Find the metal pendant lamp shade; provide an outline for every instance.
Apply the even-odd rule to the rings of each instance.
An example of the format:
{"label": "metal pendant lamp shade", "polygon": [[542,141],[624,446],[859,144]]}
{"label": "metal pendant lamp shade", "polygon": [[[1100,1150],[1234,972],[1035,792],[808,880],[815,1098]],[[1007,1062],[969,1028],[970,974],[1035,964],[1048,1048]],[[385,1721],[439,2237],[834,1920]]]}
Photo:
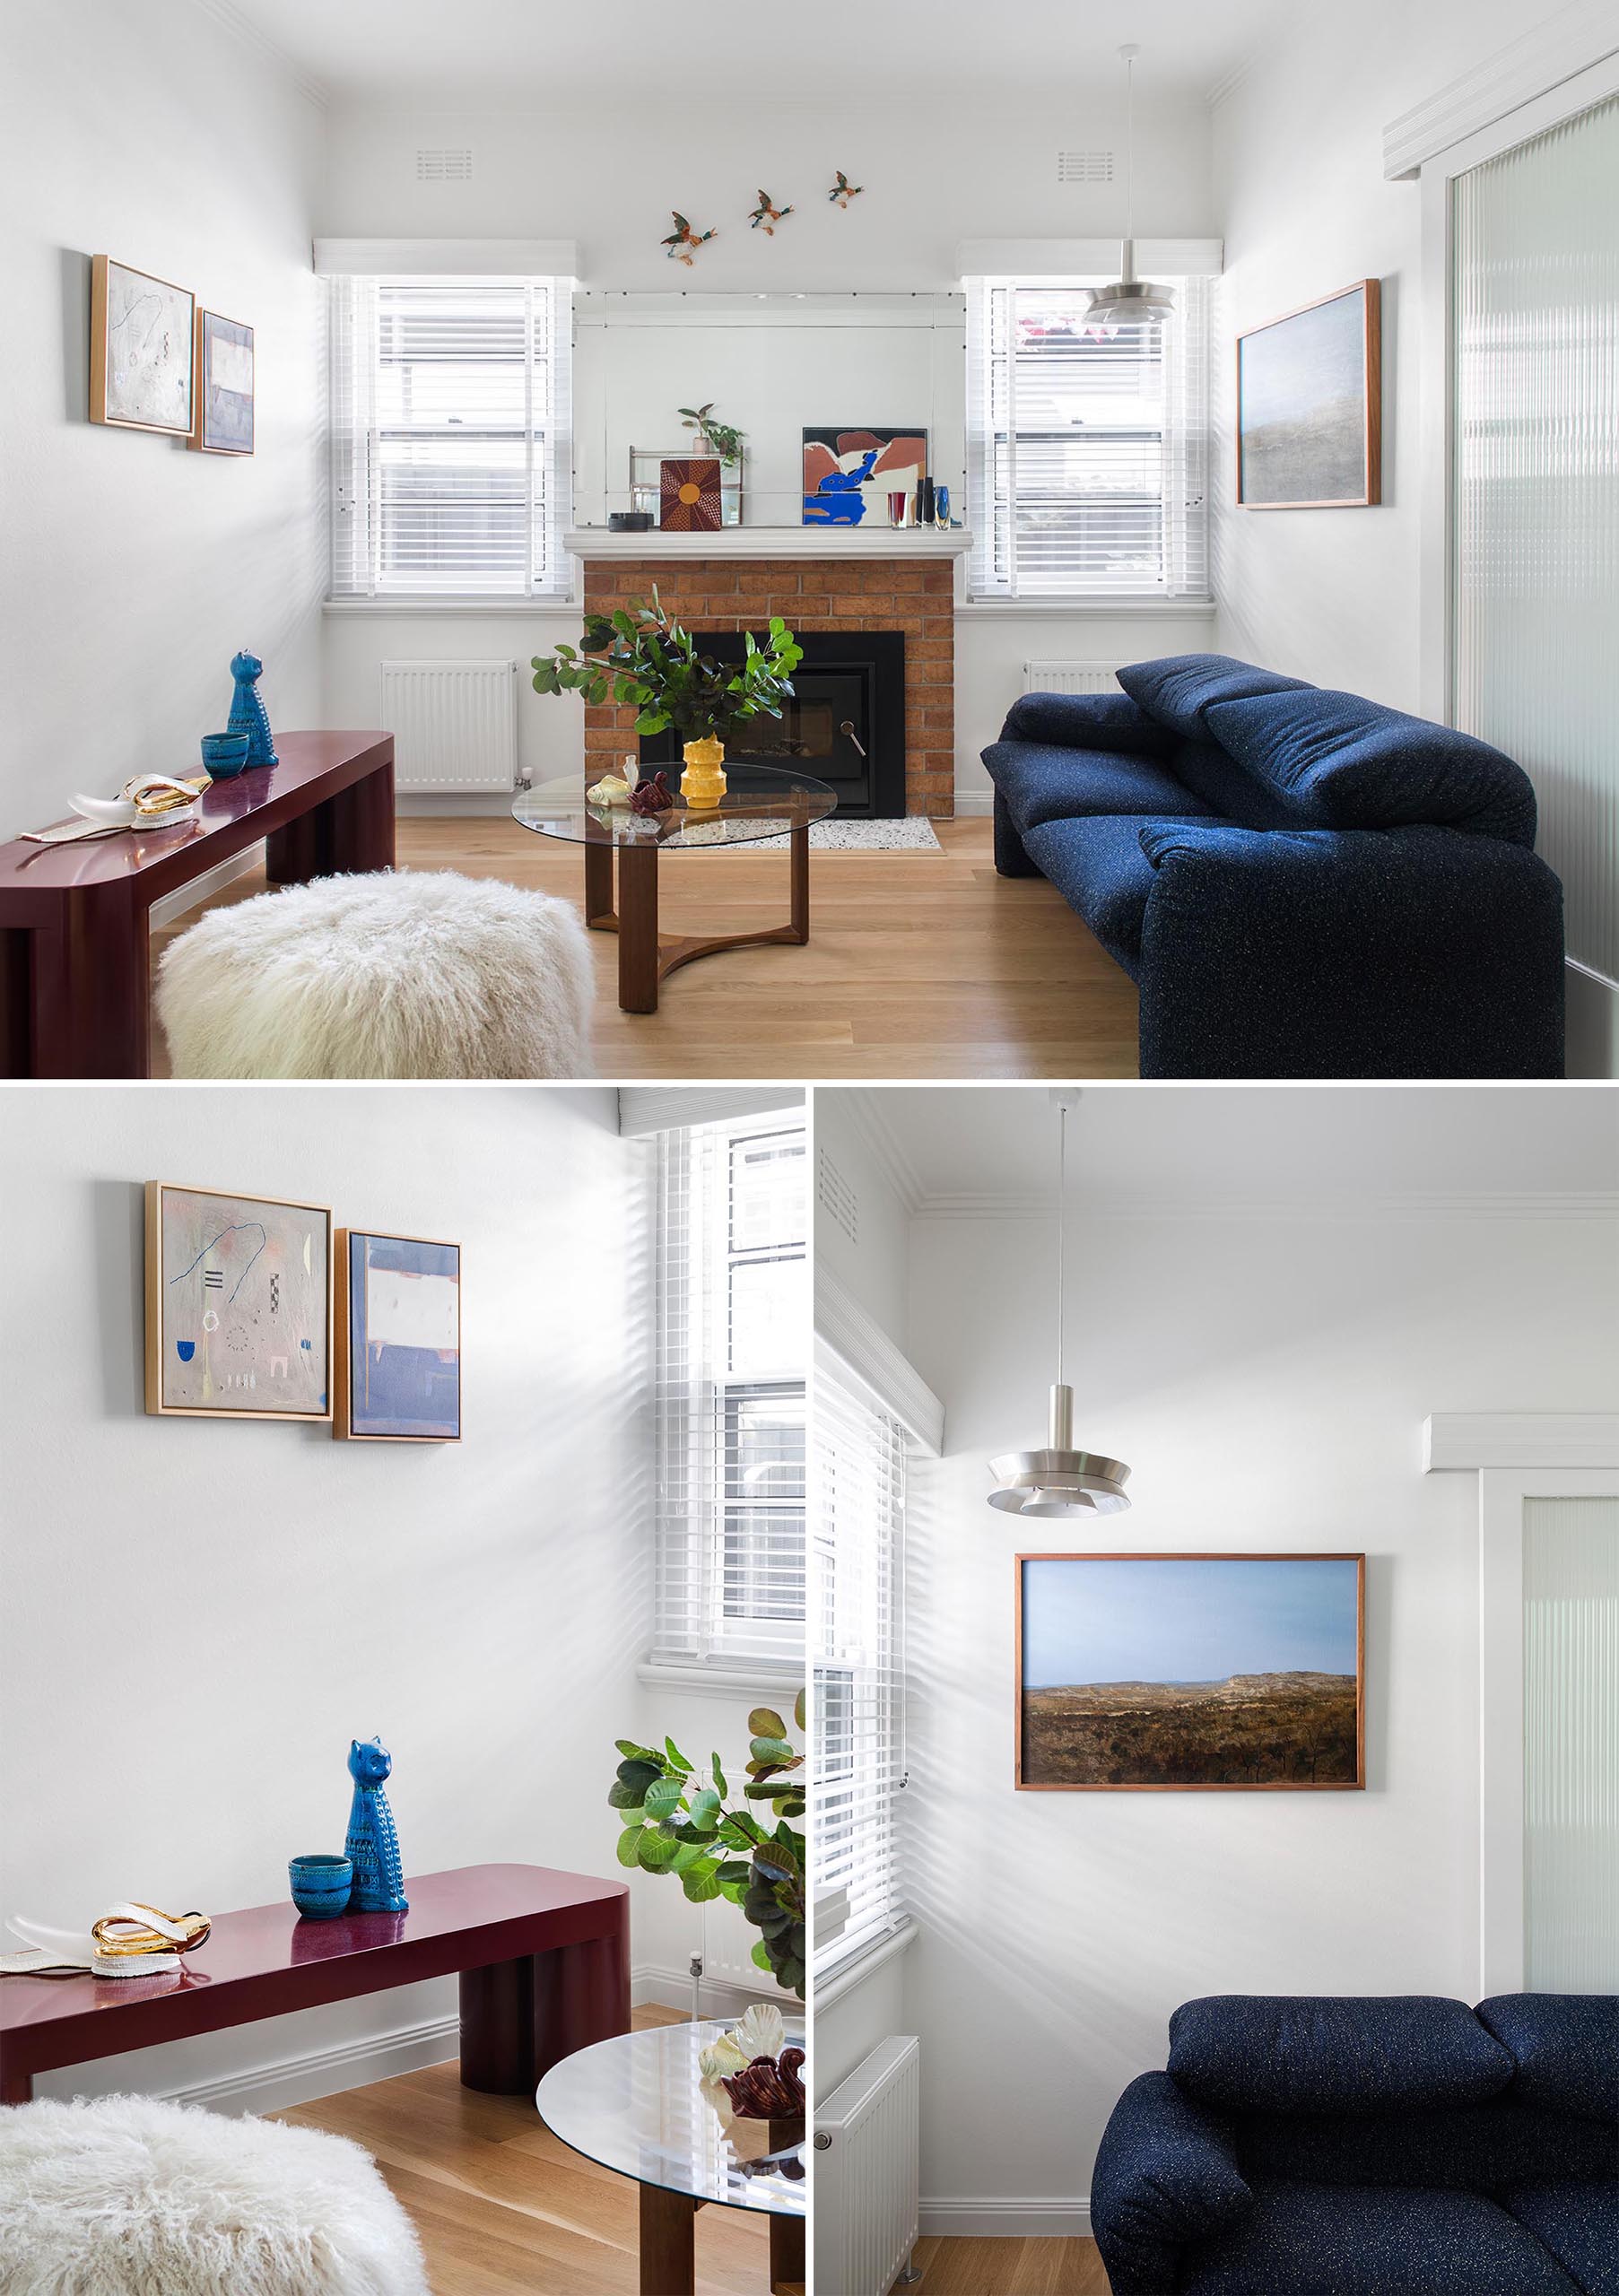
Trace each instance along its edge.
{"label": "metal pendant lamp shade", "polygon": [[1139,48],[1132,43],[1119,50],[1127,68],[1126,233],[1121,245],[1121,278],[1091,291],[1085,316],[1089,320],[1110,324],[1130,324],[1162,319],[1173,314],[1176,307],[1173,291],[1166,285],[1137,280],[1135,272],[1134,239],[1131,234],[1131,212],[1133,202],[1133,66]]}
{"label": "metal pendant lamp shade", "polygon": [[1038,1519],[1121,1512],[1131,1504],[1125,1490],[1131,1471],[1122,1461],[1074,1448],[1072,1388],[1063,1380],[1063,1355],[1066,1255],[1066,1127],[1069,1103],[1059,1096],[1059,1161],[1057,1382],[1050,1387],[1047,1443],[1044,1448],[1000,1455],[989,1462],[996,1487],[989,1494],[989,1504],[999,1511]]}

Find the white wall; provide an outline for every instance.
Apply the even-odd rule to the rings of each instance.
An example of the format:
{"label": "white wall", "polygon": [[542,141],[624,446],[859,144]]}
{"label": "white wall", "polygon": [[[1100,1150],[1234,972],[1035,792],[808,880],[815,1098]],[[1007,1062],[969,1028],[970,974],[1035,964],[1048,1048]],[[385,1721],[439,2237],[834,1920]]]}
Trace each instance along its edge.
{"label": "white wall", "polygon": [[[1055,2201],[1076,2213],[1108,2111],[1132,2076],[1164,2062],[1167,2017],[1179,2001],[1206,1992],[1432,1992],[1470,1997],[1478,1959],[1476,1499],[1470,1478],[1421,1474],[1420,1422],[1436,1409],[1605,1408],[1619,1375],[1611,1276],[1619,1239],[1613,1221],[1338,1216],[1270,1220],[1180,1216],[1081,1222],[1069,1262],[1084,1273],[1068,1326],[1080,1440],[1132,1463],[1133,1511],[1088,1535],[1072,1524],[1016,1531],[985,1504],[987,1457],[1039,1436],[1049,1377],[1049,1220],[925,1217],[911,1223],[908,1352],[945,1404],[947,1457],[921,1474],[908,1569],[911,1788],[906,1798],[909,1885],[921,1935],[906,1958],[905,2018],[924,2045],[924,2196],[989,2205],[984,2229],[1065,2229],[1049,2216],[1020,2224],[1015,2205]],[[1014,1790],[1013,1556],[1031,1550],[1363,1550],[1368,1553],[1368,1790],[1361,1795],[1019,1795]]]}
{"label": "white wall", "polygon": [[[0,366],[5,547],[0,553],[0,835],[53,818],[76,791],[111,791],[135,769],[199,772],[198,736],[223,726],[231,697],[230,658],[244,644],[261,653],[273,726],[319,723],[319,602],[326,577],[318,378],[318,306],[309,250],[322,142],[320,117],[281,66],[199,6],[171,0],[9,0],[0,27],[0,197],[11,352]],[[88,423],[90,259],[98,251],[180,283],[209,307],[256,327],[257,450],[250,460],[193,454],[177,440]]]}
{"label": "white wall", "polygon": [[[351,1789],[344,1765],[350,1737],[379,1732],[396,1759],[391,1795],[408,1873],[508,1859],[614,1875],[613,1739],[635,1731],[649,1608],[649,1440],[640,1378],[647,1341],[640,1182],[649,1148],[618,1139],[614,1095],[596,1088],[15,1089],[8,1097],[1,1161],[8,1311],[0,1361],[0,1911],[72,1926],[130,1896],[215,1912],[284,1899],[289,1855],[342,1847]],[[337,1222],[448,1237],[464,1246],[465,1441],[442,1447],[335,1444],[325,1427],[150,1419],[143,1413],[142,1187],[152,1177],[331,1204]],[[194,2085],[454,2012],[448,1982],[300,2015],[50,2078],[50,2093]],[[342,2069],[294,2092],[314,2094],[368,2076]]]}

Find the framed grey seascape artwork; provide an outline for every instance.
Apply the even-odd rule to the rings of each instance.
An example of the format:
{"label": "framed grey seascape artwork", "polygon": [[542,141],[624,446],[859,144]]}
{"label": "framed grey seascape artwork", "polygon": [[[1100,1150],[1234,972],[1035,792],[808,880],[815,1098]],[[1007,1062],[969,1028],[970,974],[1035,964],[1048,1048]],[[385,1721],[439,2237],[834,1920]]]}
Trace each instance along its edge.
{"label": "framed grey seascape artwork", "polygon": [[1376,506],[1380,500],[1380,282],[1370,279],[1238,337],[1238,501],[1250,509]]}
{"label": "framed grey seascape artwork", "polygon": [[188,291],[98,254],[92,259],[90,416],[94,422],[166,432],[188,439],[193,429],[195,300]]}
{"label": "framed grey seascape artwork", "polygon": [[253,327],[205,309],[196,312],[196,423],[189,444],[202,451],[249,457],[254,451],[255,399],[255,350]]}
{"label": "framed grey seascape artwork", "polygon": [[329,1421],[332,1415],[333,1230],[329,1208],[150,1182],[145,1195],[146,1409],[154,1413]]}

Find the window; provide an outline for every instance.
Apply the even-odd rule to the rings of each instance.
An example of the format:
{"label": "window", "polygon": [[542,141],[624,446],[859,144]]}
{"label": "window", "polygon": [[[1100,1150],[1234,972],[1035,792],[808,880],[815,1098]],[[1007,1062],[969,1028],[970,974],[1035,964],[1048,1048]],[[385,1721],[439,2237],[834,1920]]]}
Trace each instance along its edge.
{"label": "window", "polygon": [[979,278],[969,282],[969,514],[974,535],[969,584],[973,596],[1006,599],[1101,596],[1192,596],[1206,594],[1206,420],[1207,289],[1200,276],[1176,280],[1177,310],[1172,319],[1126,325],[1087,321],[1084,285]]}
{"label": "window", "polygon": [[822,1362],[815,1389],[815,1574],[814,1765],[811,1793],[814,1898],[847,1892],[849,1916],[840,1935],[816,1957],[816,1972],[823,1977],[898,1926],[903,1917],[897,1853],[897,1796],[904,1782],[903,1680],[901,1650],[907,1438],[899,1422]]}
{"label": "window", "polygon": [[533,596],[564,593],[570,577],[560,540],[568,517],[571,283],[560,279],[335,276],[329,282],[334,596]]}
{"label": "window", "polygon": [[803,1120],[757,1118],[665,1132],[659,1137],[656,1396],[657,1500],[656,1657],[696,1665],[766,1661],[801,1680],[805,1620],[806,1258],[806,1144]]}

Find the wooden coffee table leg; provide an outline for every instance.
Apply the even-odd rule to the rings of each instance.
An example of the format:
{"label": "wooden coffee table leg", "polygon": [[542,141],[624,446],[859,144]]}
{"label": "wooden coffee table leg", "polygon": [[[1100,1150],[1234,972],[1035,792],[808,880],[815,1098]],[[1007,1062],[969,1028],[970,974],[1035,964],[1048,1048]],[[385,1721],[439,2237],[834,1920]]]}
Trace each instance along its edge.
{"label": "wooden coffee table leg", "polygon": [[790,922],[793,939],[801,944],[807,943],[809,936],[809,829],[806,824],[794,826],[791,832],[790,869],[791,873]]}
{"label": "wooden coffee table leg", "polygon": [[584,847],[585,913],[588,926],[599,926],[610,924],[614,916],[614,894],[613,848],[610,845],[587,842]]}
{"label": "wooden coffee table leg", "polygon": [[657,848],[651,844],[627,846],[620,849],[618,861],[619,1004],[626,1012],[648,1013],[657,1011],[658,985]]}
{"label": "wooden coffee table leg", "polygon": [[805,2283],[806,2275],[806,2251],[805,2223],[802,2218],[771,2216],[770,2222],[770,2283],[772,2292],[788,2286],[796,2287]]}
{"label": "wooden coffee table leg", "polygon": [[695,2218],[699,2204],[693,2197],[642,2184],[640,2206],[640,2296],[695,2296]]}

